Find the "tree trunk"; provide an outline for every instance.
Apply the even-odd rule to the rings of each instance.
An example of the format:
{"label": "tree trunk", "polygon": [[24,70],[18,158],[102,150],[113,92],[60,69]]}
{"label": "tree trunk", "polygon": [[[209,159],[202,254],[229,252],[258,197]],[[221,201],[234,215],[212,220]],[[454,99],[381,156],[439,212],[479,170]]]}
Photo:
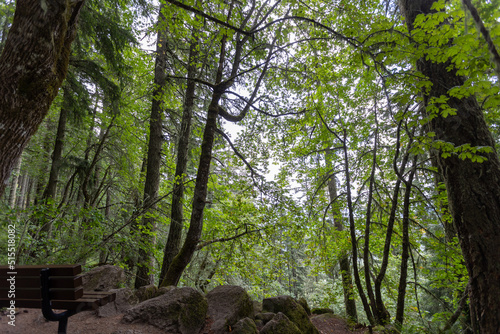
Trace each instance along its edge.
{"label": "tree trunk", "polygon": [[[391,202],[391,209],[387,223],[386,235],[384,245],[384,249],[379,272],[374,281],[374,290],[378,309],[383,309],[385,308],[382,296],[382,285],[387,269],[389,262],[389,256],[391,251],[392,239],[394,232],[394,225],[395,223],[399,200],[399,194],[402,181],[402,177],[398,177],[394,186],[393,195]],[[409,149],[412,145],[412,140],[407,144],[408,149],[403,156],[398,171],[397,163],[400,157],[400,146],[402,122],[398,123],[396,151],[393,161],[393,167],[395,174],[401,176],[404,174],[409,157]]]}
{"label": "tree trunk", "polygon": [[[353,321],[356,322],[358,321],[355,298],[353,287],[350,264],[349,263],[349,258],[347,252],[343,254],[339,260],[339,264],[341,272],[342,282],[344,297],[344,303],[346,311],[346,315]],[[329,179],[328,186],[330,200],[332,205],[338,196],[337,191],[336,178],[333,174]],[[337,231],[343,231],[344,227],[341,220],[341,213],[339,207],[335,205],[335,209],[333,215],[334,222],[334,226]]]}
{"label": "tree trunk", "polygon": [[208,111],[201,149],[201,153],[194,192],[193,207],[190,222],[190,226],[183,246],[178,254],[173,260],[161,285],[162,286],[177,285],[184,270],[189,263],[195,251],[201,236],[203,225],[203,213],[206,202],[208,183],[214,138],[218,113],[218,103],[225,88],[216,87]]}
{"label": "tree trunk", "polygon": [[20,185],[20,190],[19,194],[17,198],[16,206],[19,210],[23,210],[25,209],[26,197],[27,190],[29,182],[29,176],[25,173],[24,173],[21,178]]}
{"label": "tree trunk", "polygon": [[51,167],[49,175],[49,179],[41,199],[45,201],[55,198],[56,192],[59,172],[59,168],[61,163],[63,146],[64,146],[64,141],[67,118],[69,110],[69,93],[68,89],[63,87],[63,105],[60,112],[57,131],[55,141],[54,148],[51,157]]}
{"label": "tree trunk", "polygon": [[410,250],[409,227],[410,219],[409,215],[411,202],[410,204],[413,181],[415,175],[417,163],[417,157],[415,156],[413,160],[413,164],[407,181],[404,181],[406,186],[404,197],[403,206],[402,237],[402,250],[400,270],[400,278],[399,282],[396,312],[396,323],[398,326],[402,326],[404,319],[404,309],[407,283],[408,261],[410,254]]}
{"label": "tree trunk", "polygon": [[344,137],[342,142],[343,146],[342,147],[344,158],[345,175],[346,179],[347,202],[349,213],[349,224],[352,254],[353,261],[352,261],[354,280],[358,290],[358,293],[362,302],[365,313],[371,325],[375,325],[376,322],[371,310],[362,285],[359,273],[358,262],[358,255],[356,232],[354,213],[351,191],[351,184],[347,143],[347,136],[345,128],[344,130]]}
{"label": "tree trunk", "polygon": [[68,66],[71,44],[76,34],[77,22],[84,0],[71,1],[67,0],[42,1],[28,0],[18,0],[14,17],[3,51],[0,57],[0,146],[2,150],[0,158],[0,195],[3,194],[10,172],[30,139],[44,118],[66,75]]}
{"label": "tree trunk", "polygon": [[[437,161],[442,171],[448,194],[449,209],[454,221],[470,279],[470,300],[471,314],[475,315],[482,333],[500,333],[500,318],[499,315],[500,306],[500,164],[493,139],[485,120],[481,109],[475,97],[471,96],[460,99],[450,97],[448,102],[449,106],[456,109],[456,115],[445,118],[437,116],[429,124],[429,131],[435,132],[437,140],[453,143],[455,147],[465,144],[473,146],[487,146],[493,148],[493,153],[483,154],[488,160],[482,163],[473,162],[468,159],[462,160],[456,155],[446,158],[439,155]],[[431,89],[425,96],[425,102],[431,97],[447,96],[450,88],[463,85],[464,78],[456,75],[456,70],[448,70],[449,63],[437,63],[422,58],[417,63],[417,69],[427,76],[432,83]],[[431,13],[432,0],[401,0],[401,8],[411,32],[416,15]]]}
{"label": "tree trunk", "polygon": [[[165,72],[166,66],[166,32],[160,29],[157,36],[157,52],[155,66],[154,88],[150,120],[150,127],[147,162],[143,205],[148,208],[148,212],[152,212],[155,207],[155,203],[157,199],[160,181],[161,152],[163,143],[162,122],[162,107],[163,93],[166,83],[166,76]],[[153,259],[148,249],[155,240],[151,233],[154,229],[155,225],[155,218],[146,213],[143,218],[141,224],[145,231],[141,230],[140,238],[139,257],[137,264],[137,271],[135,283],[135,289],[145,285],[153,284],[153,276],[149,274]],[[165,19],[163,12],[166,6],[162,3],[159,10],[158,22],[160,26]]]}
{"label": "tree trunk", "polygon": [[10,184],[9,199],[9,208],[14,209],[16,203],[16,199],[18,183],[20,175],[20,171],[22,158],[20,156],[19,159],[16,163],[14,169],[13,167],[13,171]]}
{"label": "tree trunk", "polygon": [[196,62],[198,45],[195,34],[193,32],[193,39],[190,48],[188,67],[188,78],[185,96],[181,126],[177,151],[177,158],[172,197],[171,220],[168,237],[165,247],[163,262],[160,277],[160,282],[163,280],[173,259],[179,252],[182,237],[183,221],[183,208],[184,184],[185,176],[187,169],[189,141],[191,130],[191,123],[194,105],[195,93],[196,84],[194,80],[189,80],[189,78],[194,78],[196,74]]}

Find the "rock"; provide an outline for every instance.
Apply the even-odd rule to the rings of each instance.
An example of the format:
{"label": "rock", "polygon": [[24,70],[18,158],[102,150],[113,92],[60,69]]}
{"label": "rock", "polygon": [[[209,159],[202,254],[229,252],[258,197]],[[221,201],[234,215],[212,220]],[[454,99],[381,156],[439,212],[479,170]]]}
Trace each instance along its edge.
{"label": "rock", "polygon": [[208,316],[214,320],[211,328],[215,334],[227,333],[230,326],[234,326],[239,320],[248,317],[253,317],[253,303],[246,291],[238,286],[227,285],[216,287],[206,295],[208,306]]}
{"label": "rock", "polygon": [[277,297],[267,298],[263,300],[263,311],[276,313],[281,312],[292,322],[296,324],[299,329],[305,334],[319,334],[318,330],[314,326],[311,322],[306,312],[303,307],[290,296],[279,296]]}
{"label": "rock", "polygon": [[332,313],[333,315],[334,311],[332,309],[326,308],[315,308],[312,310],[312,314],[321,315],[319,314]]}
{"label": "rock", "polygon": [[274,318],[275,314],[275,313],[270,312],[266,312],[264,313],[260,313],[256,314],[255,318],[259,320],[262,320],[264,324],[268,322]]}
{"label": "rock", "polygon": [[258,301],[251,301],[253,302],[254,314],[254,315],[258,313],[261,313],[262,311],[262,303]]}
{"label": "rock", "polygon": [[305,298],[301,297],[303,298],[298,299],[297,302],[303,307],[309,317],[311,315],[311,311]]}
{"label": "rock", "polygon": [[278,312],[273,319],[266,324],[260,331],[259,334],[303,334],[303,332],[298,328],[296,324],[291,321],[287,316],[280,312]]}
{"label": "rock", "polygon": [[148,285],[142,286],[136,290],[135,294],[139,301],[140,302],[142,302],[149,299],[157,297],[158,288],[154,285],[150,284],[152,285]]}
{"label": "rock", "polygon": [[109,265],[104,265],[102,266],[96,267],[82,275],[83,283],[83,287],[85,291],[108,291],[112,289],[116,289],[121,287],[125,284],[126,278],[124,269],[117,266]]}
{"label": "rock", "polygon": [[139,301],[138,299],[131,289],[127,288],[123,288],[119,289],[113,289],[109,291],[116,293],[116,297],[115,301],[98,308],[97,313],[97,317],[111,317],[120,314],[124,313],[138,303]]}
{"label": "rock", "polygon": [[232,328],[231,334],[257,334],[259,333],[256,325],[254,321],[247,317],[238,321]]}
{"label": "rock", "polygon": [[[329,324],[334,332],[337,331],[341,333],[351,333],[347,320],[338,315],[331,313],[325,313],[320,315],[314,316],[311,318],[311,322],[318,328],[324,328],[325,324]],[[359,333],[356,330],[352,332]],[[366,331],[358,331],[364,333]]]}
{"label": "rock", "polygon": [[142,302],[146,300],[160,296],[175,288],[174,286],[164,287],[159,288],[159,289],[154,285],[147,285],[139,288],[135,293],[140,302]]}
{"label": "rock", "polygon": [[125,314],[122,321],[127,323],[146,322],[169,333],[192,334],[198,334],[204,325],[208,307],[206,299],[198,292],[194,289],[189,287],[183,287],[181,288],[172,288],[162,295],[145,301],[128,310]]}

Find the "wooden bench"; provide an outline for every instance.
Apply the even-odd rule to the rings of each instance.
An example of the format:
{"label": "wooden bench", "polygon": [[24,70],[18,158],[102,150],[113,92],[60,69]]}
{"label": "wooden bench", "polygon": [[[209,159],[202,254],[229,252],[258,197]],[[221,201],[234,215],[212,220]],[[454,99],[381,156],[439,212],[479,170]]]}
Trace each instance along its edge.
{"label": "wooden bench", "polygon": [[[17,266],[12,270],[7,266],[0,266],[0,308],[6,307],[9,314],[14,316],[15,321],[15,308],[34,308],[41,309],[44,316],[48,321],[59,321],[58,333],[66,333],[68,317],[86,310],[94,310],[99,307],[115,300],[116,294],[107,292],[84,291],[82,286],[81,265],[33,265],[31,266]],[[52,309],[67,310],[61,313],[55,313]]]}

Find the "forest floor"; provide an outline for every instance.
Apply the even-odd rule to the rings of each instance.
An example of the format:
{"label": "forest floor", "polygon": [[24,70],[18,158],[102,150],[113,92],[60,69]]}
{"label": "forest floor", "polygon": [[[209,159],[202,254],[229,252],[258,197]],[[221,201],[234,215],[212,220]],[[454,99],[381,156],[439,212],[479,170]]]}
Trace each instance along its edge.
{"label": "forest floor", "polygon": [[[122,315],[118,315],[113,317],[96,317],[95,312],[89,311],[80,313],[69,318],[68,325],[68,333],[79,334],[88,334],[86,333],[99,334],[165,334],[166,332],[150,325],[141,323],[129,324],[121,323]],[[34,309],[27,309],[19,308],[19,312],[16,316],[15,327],[8,324],[9,320],[4,312],[0,316],[0,333],[9,334],[57,333],[58,322],[49,322],[45,320],[40,310]],[[326,319],[315,319],[316,317],[312,315],[311,320],[321,334],[337,334],[368,333],[368,328],[362,328],[350,330],[345,320],[339,317],[334,317]],[[208,322],[202,333],[210,334],[210,323]]]}

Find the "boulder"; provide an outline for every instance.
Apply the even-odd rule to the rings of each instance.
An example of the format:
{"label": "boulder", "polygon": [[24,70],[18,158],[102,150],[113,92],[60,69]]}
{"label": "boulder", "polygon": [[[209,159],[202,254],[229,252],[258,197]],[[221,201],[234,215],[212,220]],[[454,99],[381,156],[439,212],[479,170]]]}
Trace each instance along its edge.
{"label": "boulder", "polygon": [[259,332],[255,323],[252,319],[251,319],[247,317],[238,321],[232,328],[231,334],[258,334]]}
{"label": "boulder", "polygon": [[[323,327],[327,324],[334,324],[334,329],[342,333],[351,333],[347,320],[339,316],[332,313],[323,313],[323,314],[311,317],[311,322],[319,328]],[[361,330],[359,332],[365,333],[367,331]],[[358,333],[358,330],[352,331]]]}
{"label": "boulder", "polygon": [[260,320],[262,320],[264,324],[268,322],[274,318],[275,314],[276,313],[268,312],[263,312],[265,313],[260,313],[256,314],[255,319]]}
{"label": "boulder", "polygon": [[128,310],[121,321],[128,323],[144,322],[152,325],[169,333],[182,334],[198,334],[204,325],[208,307],[207,301],[199,292],[192,288],[188,287],[172,288],[163,295],[145,301]]}
{"label": "boulder", "polygon": [[296,324],[303,334],[319,334],[318,330],[314,326],[311,322],[306,312],[302,306],[290,296],[279,296],[277,297],[267,298],[263,300],[263,311],[276,313],[281,312],[286,315],[289,320]]}
{"label": "boulder", "polygon": [[311,311],[305,298],[301,297],[303,298],[298,299],[297,301],[304,309],[308,315],[309,316],[311,315]]}
{"label": "boulder", "polygon": [[174,286],[164,287],[158,288],[154,285],[145,285],[147,286],[143,286],[136,290],[135,294],[139,300],[139,302],[142,302],[146,300],[160,296],[175,288]]}
{"label": "boulder", "polygon": [[120,314],[124,313],[138,303],[139,301],[131,289],[127,288],[123,288],[119,289],[113,289],[109,292],[116,292],[116,297],[115,301],[98,308],[97,313],[97,317],[111,317]]}
{"label": "boulder", "polygon": [[254,321],[257,327],[258,330],[259,328],[259,330],[265,325],[263,321],[258,319],[254,319],[256,320]]}
{"label": "boulder", "polygon": [[333,315],[334,311],[332,309],[326,308],[315,308],[312,310],[312,314],[321,315],[319,314],[332,313]]}
{"label": "boulder", "polygon": [[85,291],[108,291],[112,289],[116,289],[124,286],[126,280],[125,273],[124,269],[117,266],[109,265],[104,265],[102,266],[96,267],[87,272],[82,275],[83,287]]}
{"label": "boulder", "polygon": [[280,312],[278,312],[273,319],[266,324],[260,331],[259,334],[303,334],[303,332],[298,328],[296,324],[291,321],[287,316]]}
{"label": "boulder", "polygon": [[262,303],[258,301],[253,301],[254,315],[258,313],[261,313],[262,311]]}
{"label": "boulder", "polygon": [[228,333],[231,327],[232,327],[241,319],[248,317],[253,317],[253,302],[245,290],[238,286],[226,285],[216,287],[206,295],[208,306],[208,315],[214,321],[211,327],[212,331],[216,334]]}

